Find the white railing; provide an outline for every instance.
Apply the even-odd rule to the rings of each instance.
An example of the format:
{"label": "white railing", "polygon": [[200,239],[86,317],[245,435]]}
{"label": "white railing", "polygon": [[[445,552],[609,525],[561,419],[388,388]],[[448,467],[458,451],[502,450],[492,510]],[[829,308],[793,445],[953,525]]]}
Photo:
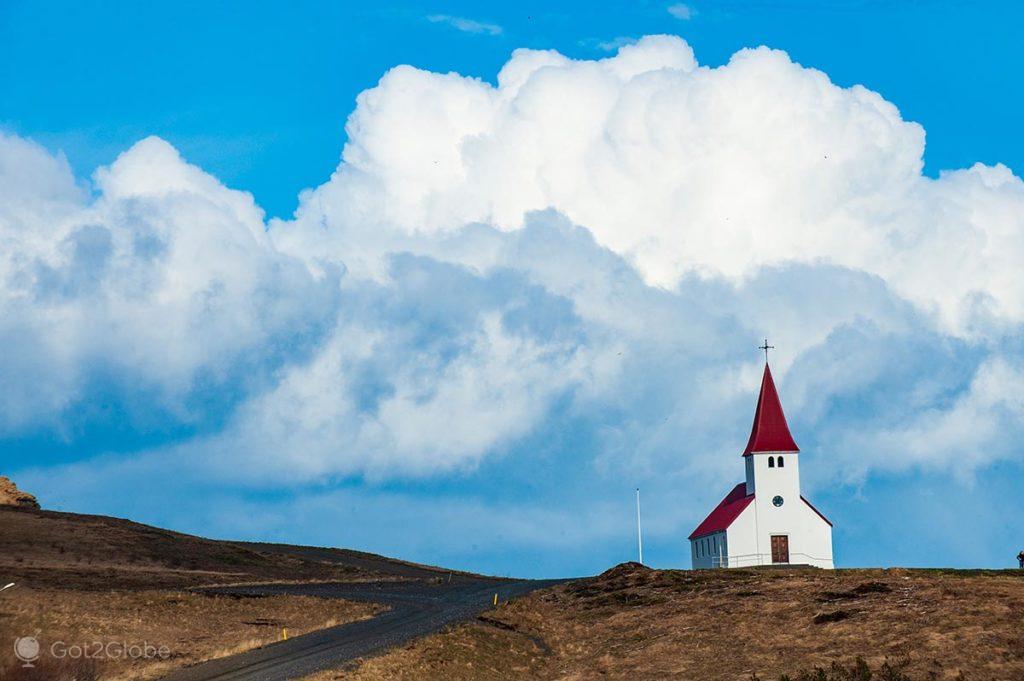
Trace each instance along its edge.
{"label": "white railing", "polygon": [[774,563],[770,553],[759,553],[730,556],[710,556],[712,568],[720,568],[751,567],[765,565],[810,564],[826,563],[830,567],[834,567],[832,558],[816,557],[805,553],[795,552],[789,554],[789,563]]}

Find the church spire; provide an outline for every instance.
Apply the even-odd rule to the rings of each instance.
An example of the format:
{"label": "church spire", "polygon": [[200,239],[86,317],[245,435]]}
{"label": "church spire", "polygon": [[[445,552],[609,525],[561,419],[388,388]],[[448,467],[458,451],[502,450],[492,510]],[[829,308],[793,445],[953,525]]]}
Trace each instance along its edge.
{"label": "church spire", "polygon": [[790,433],[767,361],[766,363],[750,436],[743,457],[758,452],[799,452],[798,448]]}

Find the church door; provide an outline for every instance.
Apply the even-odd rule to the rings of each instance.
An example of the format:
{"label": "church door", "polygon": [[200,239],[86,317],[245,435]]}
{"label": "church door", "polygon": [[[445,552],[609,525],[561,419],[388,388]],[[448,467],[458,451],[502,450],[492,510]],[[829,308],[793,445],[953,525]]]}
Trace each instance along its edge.
{"label": "church door", "polygon": [[789,563],[789,557],[788,536],[784,535],[772,535],[771,539],[772,563],[778,564],[781,563]]}

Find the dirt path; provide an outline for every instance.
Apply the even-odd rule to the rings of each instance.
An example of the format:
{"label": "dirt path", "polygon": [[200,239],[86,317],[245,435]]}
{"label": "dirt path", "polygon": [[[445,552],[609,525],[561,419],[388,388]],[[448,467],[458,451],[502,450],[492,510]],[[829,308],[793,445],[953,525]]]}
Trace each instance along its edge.
{"label": "dirt path", "polygon": [[257,680],[272,681],[291,679],[327,669],[336,668],[355,659],[439,630],[452,623],[471,618],[491,607],[495,592],[501,600],[514,598],[557,583],[562,580],[543,581],[474,579],[463,578],[447,583],[428,583],[413,581],[334,584],[289,584],[218,588],[217,593],[251,596],[290,594],[373,602],[388,606],[388,611],[374,618],[318,631],[241,654],[208,662],[174,672],[165,678],[169,681]]}

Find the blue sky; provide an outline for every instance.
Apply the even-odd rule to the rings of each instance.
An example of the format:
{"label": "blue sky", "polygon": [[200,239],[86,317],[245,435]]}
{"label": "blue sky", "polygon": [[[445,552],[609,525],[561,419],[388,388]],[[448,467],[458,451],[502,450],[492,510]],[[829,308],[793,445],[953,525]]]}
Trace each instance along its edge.
{"label": "blue sky", "polygon": [[[90,2],[54,3],[6,2],[0,8],[0,47],[4,84],[2,121],[6,128],[65,152],[76,171],[87,175],[143,136],[158,134],[228,185],[250,191],[271,215],[290,216],[300,190],[320,183],[335,168],[345,136],[342,126],[358,92],[374,85],[387,68],[405,63],[433,71],[453,71],[491,81],[514,48],[556,49],[574,58],[605,56],[602,44],[646,34],[671,33],[685,37],[706,65],[723,64],[737,49],[764,44],[786,50],[796,62],[823,70],[839,85],[866,84],[897,105],[906,119],[922,123],[929,133],[926,162],[929,173],[982,161],[1021,168],[1024,151],[1016,133],[1024,89],[1024,74],[1016,67],[1024,57],[1017,29],[1024,17],[1019,3],[879,2],[856,0],[828,3],[795,0],[791,2],[738,2],[692,3],[693,17],[683,22],[665,11],[672,3],[608,2],[596,13],[591,3],[564,3],[554,12],[548,3],[480,4],[356,3],[302,2],[297,10],[288,3],[260,2],[237,4],[218,2],[136,3]],[[468,18],[502,27],[499,35],[464,32],[425,17],[437,15]]]}
{"label": "blue sky", "polygon": [[1024,539],[1011,520],[1020,515],[1024,293],[1015,265],[1024,254],[1024,144],[1017,133],[1024,81],[1017,4],[798,2],[567,4],[350,6],[338,3],[3,3],[0,7],[0,232],[5,241],[1,373],[0,467],[55,509],[112,514],[205,535],[340,545],[492,573],[537,576],[592,573],[633,556],[632,489],[644,488],[648,562],[663,567],[688,565],[685,536],[743,473],[739,457],[756,397],[760,337],[777,338],[773,367],[803,461],[804,491],[834,522],[837,565],[1009,566]]}

